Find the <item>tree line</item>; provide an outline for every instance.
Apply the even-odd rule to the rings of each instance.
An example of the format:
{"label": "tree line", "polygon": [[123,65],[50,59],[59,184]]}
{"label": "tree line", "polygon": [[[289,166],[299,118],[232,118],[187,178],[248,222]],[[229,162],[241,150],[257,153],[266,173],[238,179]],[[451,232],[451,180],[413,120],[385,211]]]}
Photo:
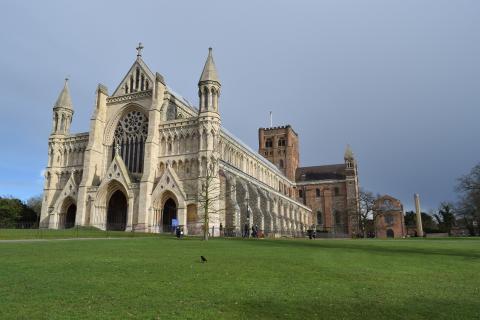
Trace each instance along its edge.
{"label": "tree line", "polygon": [[[451,234],[456,229],[466,230],[469,236],[480,235],[480,162],[472,168],[470,172],[458,178],[457,183],[454,189],[458,196],[459,200],[455,203],[451,202],[442,202],[437,209],[432,210],[428,213],[422,212],[421,217],[424,231],[428,233],[442,232]],[[376,214],[373,209],[375,201],[380,195],[375,195],[369,191],[361,189],[359,194],[360,210],[359,216],[361,233],[366,236],[370,229],[374,227],[374,223],[376,218]],[[416,228],[416,213],[413,211],[407,211],[404,219],[407,230]]]}
{"label": "tree line", "polygon": [[23,201],[17,198],[10,196],[0,196],[0,228],[34,228],[38,226],[38,221],[41,213],[42,195],[30,197],[27,201]]}

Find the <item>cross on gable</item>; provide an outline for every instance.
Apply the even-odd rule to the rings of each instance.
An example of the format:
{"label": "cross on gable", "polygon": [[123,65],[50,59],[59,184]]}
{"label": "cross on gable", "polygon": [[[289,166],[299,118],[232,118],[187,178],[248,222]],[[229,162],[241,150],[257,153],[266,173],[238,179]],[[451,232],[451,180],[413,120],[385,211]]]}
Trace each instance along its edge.
{"label": "cross on gable", "polygon": [[137,53],[137,57],[141,57],[142,55],[142,51],[144,47],[143,46],[141,42],[139,42],[137,49],[136,47]]}
{"label": "cross on gable", "polygon": [[143,44],[140,42],[136,48],[137,52],[137,57],[127,73],[122,80],[118,86],[115,90],[112,96],[116,96],[144,91],[151,90],[153,85],[155,81],[155,75],[148,67],[143,60],[142,57]]}

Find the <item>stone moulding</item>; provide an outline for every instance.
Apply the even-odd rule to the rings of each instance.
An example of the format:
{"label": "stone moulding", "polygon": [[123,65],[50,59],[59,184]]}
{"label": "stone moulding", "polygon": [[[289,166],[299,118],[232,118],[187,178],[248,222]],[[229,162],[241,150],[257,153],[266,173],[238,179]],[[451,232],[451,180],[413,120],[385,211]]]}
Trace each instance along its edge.
{"label": "stone moulding", "polygon": [[152,90],[147,90],[149,91],[145,91],[128,94],[120,96],[116,96],[107,98],[107,105],[109,105],[117,103],[123,103],[129,101],[142,99],[152,97]]}

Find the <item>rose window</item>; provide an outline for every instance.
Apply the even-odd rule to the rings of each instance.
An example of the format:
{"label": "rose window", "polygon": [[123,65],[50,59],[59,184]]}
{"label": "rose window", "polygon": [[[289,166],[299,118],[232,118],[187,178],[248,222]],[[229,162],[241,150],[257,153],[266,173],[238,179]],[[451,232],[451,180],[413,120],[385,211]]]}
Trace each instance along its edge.
{"label": "rose window", "polygon": [[124,116],[119,122],[115,131],[114,136],[112,158],[118,151],[129,171],[133,173],[143,173],[144,147],[148,132],[148,119],[145,114],[139,111],[131,111]]}

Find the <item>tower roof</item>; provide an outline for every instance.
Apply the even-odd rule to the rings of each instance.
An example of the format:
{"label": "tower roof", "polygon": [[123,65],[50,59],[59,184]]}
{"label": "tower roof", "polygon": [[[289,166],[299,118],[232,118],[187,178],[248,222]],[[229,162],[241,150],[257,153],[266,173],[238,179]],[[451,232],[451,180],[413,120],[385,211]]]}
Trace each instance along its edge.
{"label": "tower roof", "polygon": [[354,159],[354,155],[350,145],[348,143],[344,154],[344,158],[347,159]]}
{"label": "tower roof", "polygon": [[54,106],[54,108],[64,108],[73,110],[73,106],[69,90],[68,83],[68,78],[66,78],[65,81],[64,86],[58,97],[58,98]]}
{"label": "tower roof", "polygon": [[212,53],[212,48],[209,48],[209,51],[207,59],[200,78],[199,82],[208,81],[214,81],[220,83],[217,73]]}

